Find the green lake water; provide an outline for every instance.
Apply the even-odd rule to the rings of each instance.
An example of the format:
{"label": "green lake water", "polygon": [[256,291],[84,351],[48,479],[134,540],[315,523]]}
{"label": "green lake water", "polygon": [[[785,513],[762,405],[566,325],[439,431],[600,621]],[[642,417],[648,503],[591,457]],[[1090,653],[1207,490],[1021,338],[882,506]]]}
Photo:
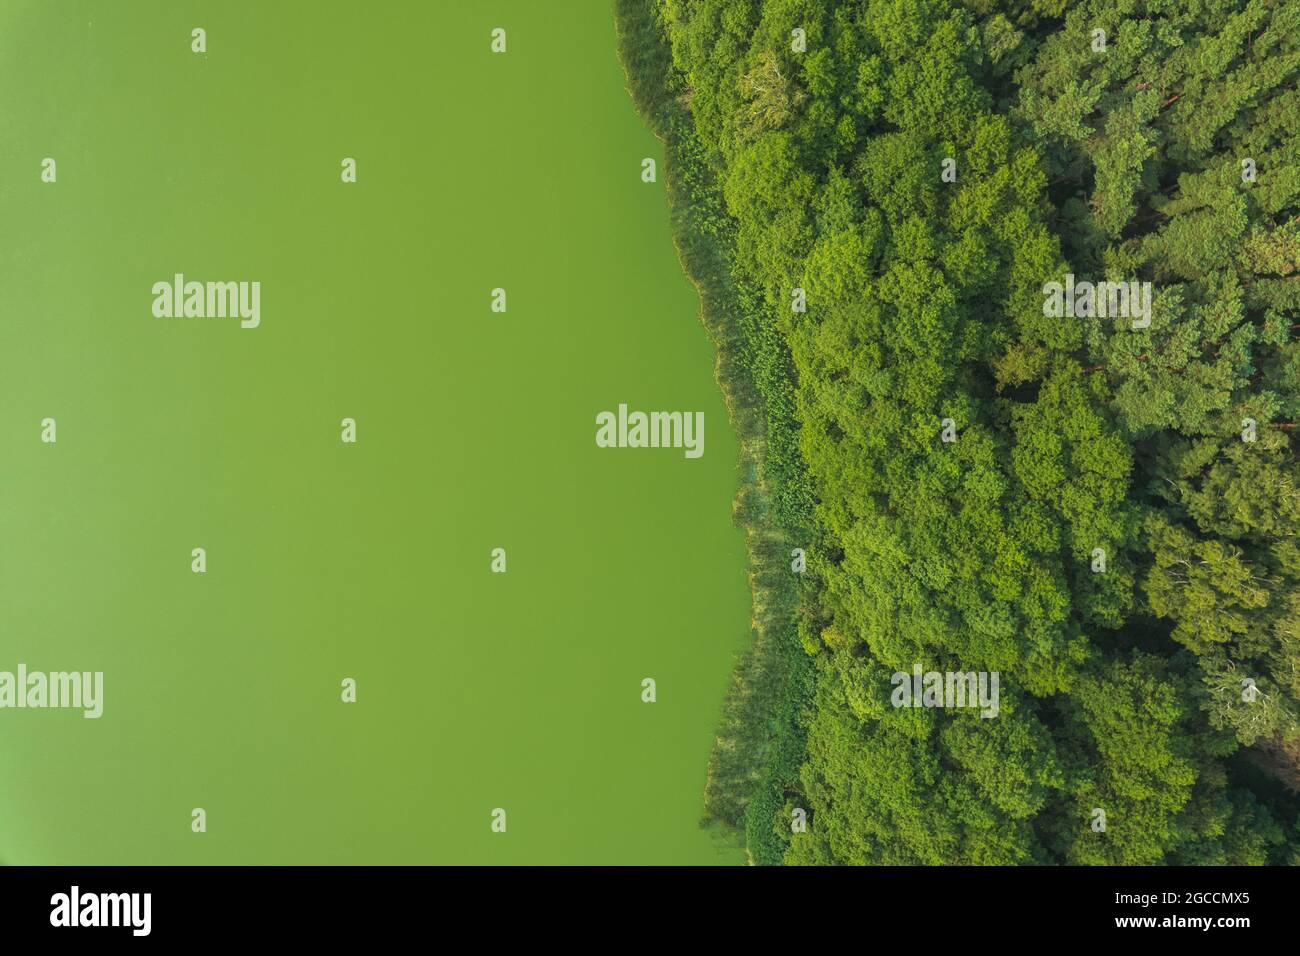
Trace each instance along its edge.
{"label": "green lake water", "polygon": [[[641,182],[641,158],[663,155],[627,97],[606,0],[546,3],[6,2],[0,12],[0,212],[0,670],[103,671],[103,717],[52,709],[0,709],[0,863],[740,863],[699,826],[706,763],[732,662],[747,638],[749,611],[742,534],[729,521],[737,449],[713,375],[713,352],[671,243],[663,185]],[[635,409],[704,411],[706,451],[596,448],[594,416],[623,402]],[[152,285],[177,273],[198,281],[260,281],[260,327],[244,330],[235,318],[154,318]],[[492,28],[507,29],[507,53],[489,51]],[[340,182],[342,158],[356,158],[357,183]],[[491,550],[506,550],[507,573],[490,573]],[[357,443],[341,442],[341,419],[356,419]],[[492,289],[506,288],[507,312],[489,310]],[[192,28],[205,28],[207,53],[191,52]],[[357,680],[357,703],[339,700],[345,677]],[[191,572],[192,548],[206,549],[207,572]],[[191,832],[191,809],[205,809],[207,832]],[[657,680],[657,702],[641,702],[644,677]],[[507,810],[506,833],[491,832],[493,808]],[[43,158],[57,160],[57,181],[41,182]],[[41,442],[43,419],[56,419],[56,443]]]}

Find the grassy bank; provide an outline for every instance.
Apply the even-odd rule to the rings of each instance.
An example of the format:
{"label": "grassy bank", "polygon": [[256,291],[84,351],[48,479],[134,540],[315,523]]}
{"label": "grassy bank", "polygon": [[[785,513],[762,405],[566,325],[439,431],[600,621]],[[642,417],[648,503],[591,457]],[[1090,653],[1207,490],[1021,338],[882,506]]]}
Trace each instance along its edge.
{"label": "grassy bank", "polygon": [[734,225],[726,213],[720,187],[696,135],[689,109],[689,93],[674,80],[669,46],[651,0],[616,0],[614,7],[619,53],[635,108],[665,147],[663,174],[674,238],[684,271],[700,293],[702,321],[716,345],[716,375],[739,441],[739,488],[733,506],[734,519],[746,534],[752,595],[752,645],[738,662],[723,707],[704,789],[705,824],[726,827],[744,839],[754,863],[779,864],[788,839],[788,805],[793,804],[804,750],[804,712],[813,683],[812,661],[801,647],[799,632],[801,596],[812,584],[792,571],[791,550],[808,546],[811,508],[797,443],[792,374],[786,346],[757,306],[758,296],[733,280]]}

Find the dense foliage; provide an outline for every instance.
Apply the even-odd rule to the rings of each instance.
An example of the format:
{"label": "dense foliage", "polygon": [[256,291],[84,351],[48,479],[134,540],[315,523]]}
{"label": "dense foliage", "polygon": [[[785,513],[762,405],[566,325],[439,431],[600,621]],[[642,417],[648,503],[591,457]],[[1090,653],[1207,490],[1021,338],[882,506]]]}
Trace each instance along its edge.
{"label": "dense foliage", "polygon": [[[733,359],[719,374],[748,404],[766,443],[752,477],[767,506],[741,519],[779,536],[760,578],[789,573],[782,546],[802,543],[811,556],[804,580],[772,591],[785,607],[768,652],[741,667],[719,746],[732,760],[710,799],[717,819],[740,826],[758,863],[1292,863],[1300,845],[1300,497],[1295,428],[1300,402],[1300,0],[1092,0],[1066,9],[1060,0],[620,0],[616,8],[633,94],[668,146],[680,246]],[[993,720],[969,710],[891,706],[891,674],[921,670],[1000,673],[1002,706]],[[1047,315],[1043,287],[1066,278],[1152,283],[1151,321]],[[796,807],[808,810],[807,829],[790,826]]]}

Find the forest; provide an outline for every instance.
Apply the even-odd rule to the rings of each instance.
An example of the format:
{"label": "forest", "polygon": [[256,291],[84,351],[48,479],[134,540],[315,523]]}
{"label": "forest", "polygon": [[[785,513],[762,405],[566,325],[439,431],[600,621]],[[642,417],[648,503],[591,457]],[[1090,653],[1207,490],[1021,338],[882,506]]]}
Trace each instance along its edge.
{"label": "forest", "polygon": [[[735,515],[749,542],[754,638],[726,697],[705,790],[705,820],[744,843],[754,864],[1300,864],[1300,306],[1300,0],[615,0],[619,50],[635,105],[664,145],[667,200],[682,265],[701,293],[702,318],[717,347],[717,374],[742,445]],[[891,704],[891,674],[918,671],[999,674],[999,713]],[[1066,280],[1150,289],[1145,321],[1050,302]]]}

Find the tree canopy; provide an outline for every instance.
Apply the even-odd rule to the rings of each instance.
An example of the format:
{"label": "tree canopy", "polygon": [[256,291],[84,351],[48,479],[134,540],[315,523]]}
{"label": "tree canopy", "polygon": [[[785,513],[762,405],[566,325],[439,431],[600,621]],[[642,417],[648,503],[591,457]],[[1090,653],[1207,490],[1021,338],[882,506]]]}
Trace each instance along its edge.
{"label": "tree canopy", "polygon": [[[779,504],[765,519],[807,539],[808,569],[788,631],[809,675],[781,718],[753,716],[789,766],[745,777],[749,845],[759,863],[1283,863],[1300,847],[1296,756],[1300,751],[1300,496],[1295,433],[1300,405],[1300,2],[1267,0],[1000,2],[996,0],[620,0],[634,94],[652,105],[686,188],[673,201],[694,211],[697,238],[717,254],[703,269],[724,276],[733,318],[747,387],[762,408],[771,450],[761,475]],[[1000,713],[892,706],[890,675],[914,670],[1000,674]],[[1149,324],[1110,315],[1053,316],[1044,306],[1045,285],[1065,279],[1151,284]],[[1272,771],[1276,787],[1242,771],[1246,757]],[[808,811],[807,828],[790,826],[795,807]]]}

